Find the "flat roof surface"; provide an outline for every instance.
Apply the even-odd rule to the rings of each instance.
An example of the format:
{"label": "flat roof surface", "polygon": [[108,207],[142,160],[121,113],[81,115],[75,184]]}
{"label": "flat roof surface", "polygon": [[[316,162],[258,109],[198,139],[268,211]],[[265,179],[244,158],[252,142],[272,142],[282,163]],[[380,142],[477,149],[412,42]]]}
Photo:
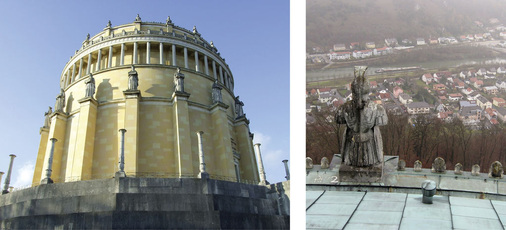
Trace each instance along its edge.
{"label": "flat roof surface", "polygon": [[422,204],[422,194],[417,194],[361,191],[332,191],[324,190],[316,191],[306,191],[306,229],[313,229],[411,229],[505,229],[506,217],[506,201],[491,200],[437,195],[433,197],[433,204]]}

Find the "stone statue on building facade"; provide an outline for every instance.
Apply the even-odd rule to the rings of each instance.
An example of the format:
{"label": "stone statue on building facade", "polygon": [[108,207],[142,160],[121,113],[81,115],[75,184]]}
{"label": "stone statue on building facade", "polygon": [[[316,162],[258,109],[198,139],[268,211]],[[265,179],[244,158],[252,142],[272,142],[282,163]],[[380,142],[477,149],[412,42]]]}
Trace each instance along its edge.
{"label": "stone statue on building facade", "polygon": [[339,124],[347,124],[343,138],[343,144],[341,149],[342,159],[346,165],[362,167],[374,166],[380,164],[383,160],[383,151],[382,138],[380,133],[379,126],[387,125],[388,119],[385,109],[381,105],[377,105],[369,99],[369,84],[365,77],[366,66],[356,66],[354,71],[355,77],[351,85],[352,91],[352,100],[347,102],[338,109],[336,116],[336,122]]}
{"label": "stone statue on building facade", "polygon": [[49,105],[49,107],[48,111],[44,113],[45,118],[43,128],[49,128],[51,124],[51,120],[50,117],[53,112],[52,113],[52,109]]}
{"label": "stone statue on building facade", "polygon": [[178,66],[176,73],[174,75],[174,83],[175,91],[178,92],[184,92],[184,74],[180,72],[182,71],[180,69]]}
{"label": "stone statue on building facade", "polygon": [[166,20],[166,25],[172,24],[172,22],[170,18],[170,16],[168,16]]}
{"label": "stone statue on building facade", "polygon": [[60,94],[58,94],[57,98],[56,96],[55,112],[64,112],[63,110],[65,106],[65,93],[62,87]]}
{"label": "stone statue on building facade", "polygon": [[213,84],[212,87],[212,96],[213,104],[217,103],[222,102],[222,96],[221,92],[222,88],[218,83],[217,79]]}
{"label": "stone statue on building facade", "polygon": [[244,113],[243,110],[244,103],[243,102],[239,100],[239,96],[235,97],[235,110],[237,117],[238,118],[246,115]]}
{"label": "stone statue on building facade", "polygon": [[138,13],[135,19],[135,22],[140,22],[141,20],[141,19],[139,15]]}
{"label": "stone statue on building facade", "polygon": [[138,90],[138,74],[136,70],[134,65],[132,65],[132,69],[131,70],[128,74],[128,90],[130,91],[134,91]]}
{"label": "stone statue on building facade", "polygon": [[92,74],[90,72],[90,76],[89,79],[85,81],[86,86],[85,97],[93,97],[93,96],[95,93],[95,79],[94,79]]}

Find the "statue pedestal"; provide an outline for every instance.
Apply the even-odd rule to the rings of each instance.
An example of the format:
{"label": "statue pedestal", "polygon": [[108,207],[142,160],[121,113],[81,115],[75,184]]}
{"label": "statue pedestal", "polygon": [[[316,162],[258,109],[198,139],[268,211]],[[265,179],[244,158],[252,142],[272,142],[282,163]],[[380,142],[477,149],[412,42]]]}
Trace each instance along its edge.
{"label": "statue pedestal", "polygon": [[341,163],[339,170],[339,182],[346,182],[369,183],[378,183],[382,182],[382,164],[374,166],[368,167],[363,167],[349,166]]}

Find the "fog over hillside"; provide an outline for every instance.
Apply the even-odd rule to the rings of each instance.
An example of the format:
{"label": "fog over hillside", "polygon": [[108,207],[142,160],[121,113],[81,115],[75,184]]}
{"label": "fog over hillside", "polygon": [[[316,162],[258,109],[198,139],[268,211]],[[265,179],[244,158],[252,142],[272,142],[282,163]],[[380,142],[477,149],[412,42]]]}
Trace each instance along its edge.
{"label": "fog over hillside", "polygon": [[[497,18],[499,22],[506,22],[506,1],[500,0],[358,0],[354,1],[340,0],[307,0],[307,15],[306,19],[307,27],[307,49],[318,46],[327,49],[336,43],[365,42],[383,42],[385,38],[414,39],[421,37],[428,39],[430,37],[436,38],[440,36],[457,36],[465,34],[482,33],[487,26],[495,26],[500,24],[489,19]],[[475,21],[481,22],[483,27],[478,26]]]}

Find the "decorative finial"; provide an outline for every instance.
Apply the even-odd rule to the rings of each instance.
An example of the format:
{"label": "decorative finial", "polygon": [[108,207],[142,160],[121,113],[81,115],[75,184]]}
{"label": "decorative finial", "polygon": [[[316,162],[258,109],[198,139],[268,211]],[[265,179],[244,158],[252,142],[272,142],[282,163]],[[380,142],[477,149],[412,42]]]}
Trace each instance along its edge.
{"label": "decorative finial", "polygon": [[88,32],[86,39],[86,41],[89,41],[90,38],[90,34]]}
{"label": "decorative finial", "polygon": [[196,26],[194,26],[193,29],[193,33],[196,34],[198,33],[197,30]]}
{"label": "decorative finial", "polygon": [[141,20],[141,19],[139,15],[138,13],[135,19],[135,22],[140,22]]}
{"label": "decorative finial", "polygon": [[110,28],[112,25],[110,20],[109,19],[107,26],[107,28]]}
{"label": "decorative finial", "polygon": [[212,40],[210,43],[211,47],[214,47],[214,44]]}
{"label": "decorative finial", "polygon": [[168,24],[172,24],[172,22],[170,18],[170,16],[168,16],[166,22],[167,26]]}

